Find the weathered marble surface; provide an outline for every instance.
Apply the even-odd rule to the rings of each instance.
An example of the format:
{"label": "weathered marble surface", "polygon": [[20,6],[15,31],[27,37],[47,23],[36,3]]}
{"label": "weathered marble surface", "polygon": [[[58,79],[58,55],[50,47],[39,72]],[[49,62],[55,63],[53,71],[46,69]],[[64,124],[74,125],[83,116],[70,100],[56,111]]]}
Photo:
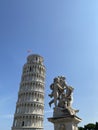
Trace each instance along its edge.
{"label": "weathered marble surface", "polygon": [[76,113],[80,111],[78,110],[76,110],[72,108],[73,96],[72,97],[74,88],[68,85],[67,86],[66,79],[66,78],[62,76],[57,76],[59,77],[54,78],[53,82],[50,86],[51,92],[49,95],[51,99],[52,98],[50,102],[49,103],[50,108],[52,104],[54,104],[53,117],[49,118],[48,117],[48,121],[52,122],[54,125],[54,130],[78,130],[78,126],[77,126],[80,121],[81,123],[81,119],[80,118],[76,116]]}

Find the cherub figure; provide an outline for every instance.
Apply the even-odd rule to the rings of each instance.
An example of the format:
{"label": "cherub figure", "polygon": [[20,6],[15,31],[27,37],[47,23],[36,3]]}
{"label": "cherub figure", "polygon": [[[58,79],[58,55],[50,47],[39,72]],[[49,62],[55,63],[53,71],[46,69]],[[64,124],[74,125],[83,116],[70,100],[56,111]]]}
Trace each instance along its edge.
{"label": "cherub figure", "polygon": [[53,99],[49,102],[50,108],[51,106],[51,104],[54,103],[56,108],[58,106],[58,102],[61,97],[61,95],[64,91],[66,87],[65,79],[66,78],[61,76],[60,78],[59,76],[56,78],[54,78],[54,82],[50,85],[50,89],[52,90],[51,94],[48,95],[52,98],[53,97],[55,98]]}

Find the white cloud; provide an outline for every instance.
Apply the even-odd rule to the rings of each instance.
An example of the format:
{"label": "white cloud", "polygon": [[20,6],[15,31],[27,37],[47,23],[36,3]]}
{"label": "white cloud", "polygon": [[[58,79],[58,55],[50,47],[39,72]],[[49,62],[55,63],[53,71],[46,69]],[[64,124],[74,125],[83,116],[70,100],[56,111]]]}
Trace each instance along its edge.
{"label": "white cloud", "polygon": [[5,114],[7,115],[2,115],[0,116],[1,118],[10,119],[14,117],[14,115],[12,114]]}

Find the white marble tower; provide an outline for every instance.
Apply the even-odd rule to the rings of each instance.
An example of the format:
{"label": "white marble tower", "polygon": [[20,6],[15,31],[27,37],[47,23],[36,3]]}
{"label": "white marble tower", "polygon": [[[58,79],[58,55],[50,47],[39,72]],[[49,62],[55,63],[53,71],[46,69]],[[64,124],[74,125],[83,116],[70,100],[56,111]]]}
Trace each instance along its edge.
{"label": "white marble tower", "polygon": [[25,65],[24,63],[23,70],[20,84],[20,88],[18,94],[18,99],[16,105],[16,110],[14,115],[14,119],[13,123],[12,130],[43,130],[43,122],[44,116],[43,118],[44,112],[44,96],[45,78],[45,66],[43,64],[43,57],[40,56],[35,54],[32,54],[27,57],[27,62]]}

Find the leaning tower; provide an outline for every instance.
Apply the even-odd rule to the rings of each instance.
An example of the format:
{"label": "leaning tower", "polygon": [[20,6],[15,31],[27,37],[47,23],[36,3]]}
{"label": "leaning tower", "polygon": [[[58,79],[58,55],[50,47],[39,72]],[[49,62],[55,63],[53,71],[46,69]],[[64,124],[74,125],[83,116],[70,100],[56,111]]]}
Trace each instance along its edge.
{"label": "leaning tower", "polygon": [[32,54],[27,57],[27,62],[25,65],[24,63],[23,70],[20,85],[19,91],[18,94],[18,99],[16,105],[16,110],[14,115],[14,119],[13,123],[12,130],[43,130],[43,123],[44,105],[44,96],[45,78],[45,66],[43,64],[43,57],[40,56],[35,54]]}

